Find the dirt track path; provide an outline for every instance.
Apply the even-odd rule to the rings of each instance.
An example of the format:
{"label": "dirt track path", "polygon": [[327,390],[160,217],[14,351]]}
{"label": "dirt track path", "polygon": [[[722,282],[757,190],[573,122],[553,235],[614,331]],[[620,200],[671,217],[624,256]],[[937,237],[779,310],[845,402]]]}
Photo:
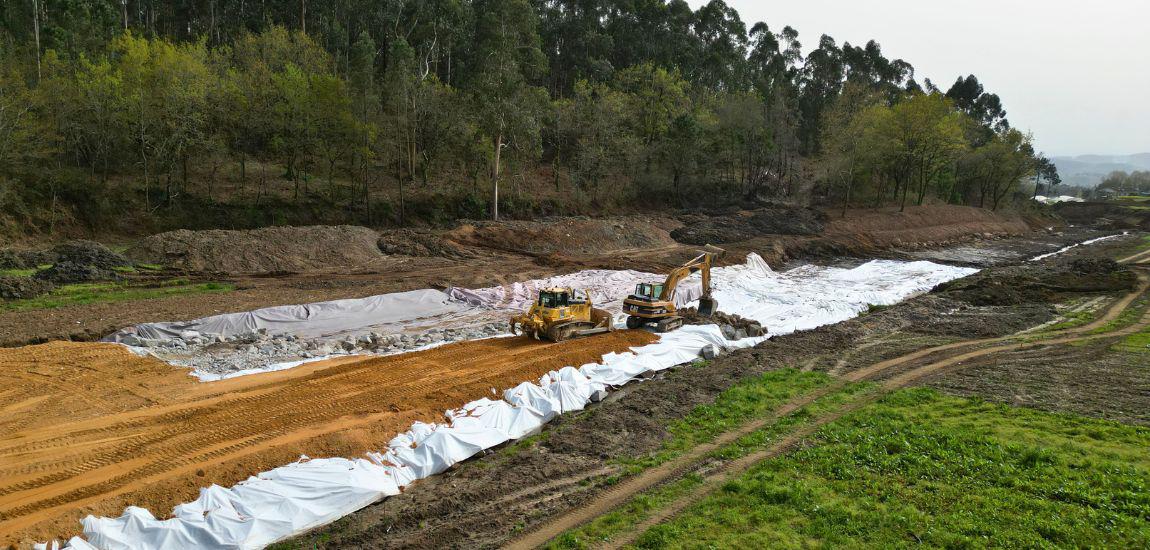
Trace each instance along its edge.
{"label": "dirt track path", "polygon": [[[537,548],[565,532],[585,524],[617,508],[642,492],[677,479],[701,466],[710,453],[744,436],[771,425],[781,418],[852,382],[884,379],[877,389],[850,401],[837,409],[816,417],[769,446],[725,464],[705,476],[702,485],[683,497],[659,509],[649,517],[600,547],[619,548],[631,543],[649,528],[672,517],[720,487],[726,482],[760,461],[780,455],[792,449],[821,427],[887,394],[941,371],[978,357],[1010,351],[1128,335],[1150,326],[1150,310],[1136,322],[1122,329],[1090,334],[1116,319],[1139,297],[1150,289],[1150,276],[1140,268],[1138,287],[1111,304],[1102,316],[1089,324],[1051,333],[1044,338],[1001,345],[992,345],[1019,339],[1015,336],[964,341],[925,349],[850,372],[823,388],[785,403],[767,417],[752,421],[735,430],[721,434],[712,442],[698,446],[687,453],[659,466],[644,471],[613,486],[584,506],[557,517],[511,541],[504,548],[515,549]],[[1122,264],[1150,262],[1149,251],[1121,260]]]}
{"label": "dirt track path", "polygon": [[312,456],[357,456],[368,450],[377,450],[414,421],[442,421],[442,411],[565,366],[598,361],[604,353],[649,343],[655,336],[641,331],[623,331],[573,342],[546,344],[516,337],[457,343],[426,351],[381,358],[350,358],[210,383],[198,383],[183,371],[153,359],[136,357],[117,345],[64,343],[0,350],[0,545],[77,535],[79,518],[89,513],[118,516],[126,504],[147,507],[160,518],[176,504],[196,498],[199,488],[215,483],[226,486],[308,454]]}

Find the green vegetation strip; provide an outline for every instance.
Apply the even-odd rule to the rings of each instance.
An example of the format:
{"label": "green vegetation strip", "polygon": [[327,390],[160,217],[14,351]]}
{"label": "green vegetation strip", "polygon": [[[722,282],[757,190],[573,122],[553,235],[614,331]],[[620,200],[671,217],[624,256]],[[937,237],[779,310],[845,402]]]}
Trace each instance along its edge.
{"label": "green vegetation strip", "polygon": [[[929,389],[902,390],[820,429],[819,444],[761,463],[670,520],[647,531],[636,542],[642,548],[719,547],[796,547],[819,546],[866,547],[938,546],[945,547],[1150,547],[1150,430],[1077,416],[1050,413],[946,396]],[[648,495],[653,506],[690,492],[691,479],[661,489],[669,493]]]}
{"label": "green vegetation strip", "polygon": [[[767,416],[784,403],[830,383],[833,379],[824,373],[802,372],[795,369],[779,369],[742,381],[721,393],[713,404],[696,407],[684,418],[671,425],[668,429],[671,436],[659,451],[638,459],[620,460],[626,474],[632,474],[663,463],[679,456],[699,444],[711,441],[719,434],[734,430],[751,419]],[[708,363],[702,362],[687,368],[707,368]]]}
{"label": "green vegetation strip", "polygon": [[228,292],[234,290],[235,286],[229,283],[210,282],[206,283],[191,283],[185,279],[173,279],[156,286],[137,286],[121,283],[93,283],[75,284],[62,286],[45,295],[30,299],[0,302],[0,311],[21,311],[59,308],[80,305],[131,301],[182,295]]}
{"label": "green vegetation strip", "polygon": [[[703,484],[703,477],[693,473],[636,496],[623,506],[599,517],[585,525],[567,532],[549,543],[546,548],[559,549],[576,549],[587,548],[611,539],[616,535],[649,518],[652,513],[681,498],[689,496]],[[770,424],[710,453],[707,457],[728,461],[740,458],[776,442],[820,415],[836,410],[855,399],[868,394],[876,388],[872,383],[856,383],[834,390]],[[831,377],[820,373],[801,372],[791,369],[773,372],[728,391],[745,395],[746,385],[761,389],[772,386],[775,392],[805,384],[810,378],[821,379],[826,383]],[[679,445],[673,440],[654,456],[660,456]],[[775,406],[760,408],[755,415],[762,417],[782,403],[778,402]],[[729,394],[723,393],[719,402],[726,400]],[[713,409],[717,404],[697,409]],[[690,425],[689,419],[678,425]]]}

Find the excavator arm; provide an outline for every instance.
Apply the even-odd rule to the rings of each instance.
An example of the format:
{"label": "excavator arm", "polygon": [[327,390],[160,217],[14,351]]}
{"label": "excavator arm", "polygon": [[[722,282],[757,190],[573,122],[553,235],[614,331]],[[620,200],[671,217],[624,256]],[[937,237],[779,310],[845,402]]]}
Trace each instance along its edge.
{"label": "excavator arm", "polygon": [[711,268],[714,262],[724,251],[715,247],[708,246],[709,250],[696,257],[670,272],[665,282],[659,299],[665,301],[671,301],[678,285],[691,274],[701,271],[703,292],[700,300],[699,313],[704,316],[710,316],[717,308],[717,303],[711,296]]}

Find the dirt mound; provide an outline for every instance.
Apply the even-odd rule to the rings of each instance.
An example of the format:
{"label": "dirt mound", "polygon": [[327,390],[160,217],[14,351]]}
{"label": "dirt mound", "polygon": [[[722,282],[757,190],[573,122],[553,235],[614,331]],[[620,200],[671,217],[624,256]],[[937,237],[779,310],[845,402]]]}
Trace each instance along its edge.
{"label": "dirt mound", "polygon": [[0,250],[0,269],[26,269],[27,267],[23,257],[15,251],[7,249]]}
{"label": "dirt mound", "polygon": [[628,218],[609,218],[597,219],[581,217],[565,217],[561,218],[548,218],[538,221],[470,222],[451,232],[448,237],[452,240],[460,243],[534,255],[587,255],[629,249],[670,246],[675,244],[665,230],[648,221]]}
{"label": "dirt mound", "polygon": [[51,291],[54,286],[51,282],[36,278],[0,276],[0,300],[16,300],[33,298]]}
{"label": "dirt mound", "polygon": [[56,254],[50,250],[26,250],[4,249],[0,251],[0,269],[32,269],[36,268],[40,265],[51,264],[57,261]]}
{"label": "dirt mound", "polygon": [[1143,206],[1096,202],[1078,203],[1069,202],[1056,204],[1052,210],[1060,217],[1070,223],[1108,229],[1131,229],[1150,230],[1150,211]]}
{"label": "dirt mound", "polygon": [[56,263],[50,268],[36,272],[33,279],[59,284],[70,284],[114,280],[118,278],[117,272],[91,265],[65,261]]}
{"label": "dirt mound", "polygon": [[972,276],[939,285],[935,290],[948,298],[977,306],[1013,306],[1057,301],[1059,296],[1083,293],[1117,292],[1131,290],[1137,283],[1137,276],[1129,269],[1111,260],[1099,259],[1079,259],[1050,264],[1031,263],[1023,265],[998,268],[992,272],[984,271]]}
{"label": "dirt mound", "polygon": [[975,237],[983,238],[1027,234],[1032,230],[1027,219],[1016,213],[994,212],[988,209],[950,205],[928,205],[924,206],[909,206],[900,213],[897,208],[850,210],[843,217],[840,211],[832,214],[824,235],[832,240],[849,243],[858,249],[898,247],[912,248],[958,242]]}
{"label": "dirt mound", "polygon": [[381,231],[377,244],[382,253],[390,255],[401,255],[419,257],[432,257],[463,258],[475,256],[458,244],[444,238],[442,234],[429,230],[403,229]]}
{"label": "dirt mound", "polygon": [[124,256],[114,252],[103,245],[94,241],[74,240],[54,247],[53,252],[56,258],[56,262],[63,263],[71,263],[84,266],[89,266],[105,270],[110,270],[117,267],[131,266],[132,262]]}
{"label": "dirt mound", "polygon": [[371,229],[355,226],[309,226],[305,227],[272,227],[254,230],[214,230],[200,231],[180,230],[163,233],[149,237],[127,251],[128,257],[143,263],[155,263],[188,270],[239,273],[262,273],[299,271],[328,268],[360,266],[382,257],[377,244],[378,234]]}
{"label": "dirt mound", "polygon": [[685,225],[671,232],[671,237],[684,244],[700,245],[743,241],[766,234],[793,235],[813,235],[823,232],[826,221],[826,215],[818,210],[780,205],[775,205],[754,210],[719,216],[689,215],[682,217]]}

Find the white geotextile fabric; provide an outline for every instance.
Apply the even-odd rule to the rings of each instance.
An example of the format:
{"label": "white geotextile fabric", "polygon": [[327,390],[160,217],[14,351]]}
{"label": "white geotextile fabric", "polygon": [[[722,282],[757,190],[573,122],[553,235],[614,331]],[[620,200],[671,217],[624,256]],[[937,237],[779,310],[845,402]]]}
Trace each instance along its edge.
{"label": "white geotextile fabric", "polygon": [[927,291],[941,283],[972,274],[976,269],[943,265],[925,261],[908,262],[884,260],[873,260],[853,268],[824,267],[808,265],[782,272],[775,272],[756,254],[750,254],[745,264],[719,268],[713,271],[713,296],[717,299],[719,311],[759,321],[773,335],[784,334],[839,322],[852,318],[872,305],[892,305],[916,293]]}
{"label": "white geotextile fabric", "polygon": [[[615,310],[640,282],[661,282],[664,276],[631,270],[587,270],[576,273],[480,289],[449,288],[445,291],[429,289],[298,305],[276,306],[245,312],[227,313],[190,321],[147,323],[124,329],[106,337],[105,341],[121,342],[129,335],[143,338],[165,340],[178,338],[182,332],[193,331],[201,335],[225,338],[253,331],[263,330],[272,335],[289,334],[302,338],[333,337],[376,331],[395,333],[439,326],[477,325],[506,318],[501,311],[524,311],[535,298],[539,289],[560,286],[588,290],[596,306]],[[674,299],[679,306],[695,300],[701,295],[701,285],[696,281],[681,285]],[[499,315],[492,316],[492,310],[500,310]]]}
{"label": "white geotextile fabric", "polygon": [[[661,335],[658,342],[623,353],[606,353],[601,362],[561,369],[504,391],[502,400],[480,399],[446,413],[447,424],[416,424],[390,441],[387,448],[355,460],[338,458],[304,460],[254,476],[230,489],[214,486],[202,489],[199,500],[176,507],[170,519],[158,520],[145,510],[133,507],[117,518],[84,518],[84,533],[91,544],[104,550],[166,548],[258,548],[333,520],[392,494],[414,481],[437,473],[488,448],[534,433],[555,416],[584,408],[597,390],[622,385],[649,371],[658,371],[693,360],[708,344],[728,349],[755,346],[767,337],[726,340],[716,325],[686,326],[672,333]],[[852,317],[871,304],[888,305],[943,282],[977,271],[925,262],[872,261],[852,269],[804,267],[776,274],[755,254],[743,265],[716,269],[714,278],[720,310],[761,321],[774,335],[836,322]],[[648,280],[648,274],[597,272],[608,281],[601,286],[625,297],[636,280]],[[507,294],[487,293],[498,297],[494,303],[516,303],[520,289]],[[71,548],[89,548],[88,543],[74,538]],[[594,283],[592,274],[573,274]]]}
{"label": "white geotextile fabric", "polygon": [[411,326],[464,313],[473,308],[449,297],[446,292],[430,289],[413,291],[386,294],[357,299],[348,299],[306,304],[270,307],[244,312],[223,314],[191,321],[141,324],[118,332],[104,339],[111,341],[119,341],[129,334],[150,339],[164,339],[177,338],[183,331],[194,331],[204,335],[228,337],[262,329],[271,334],[291,334],[303,338],[332,336],[351,330],[391,325],[396,326]]}
{"label": "white geotextile fabric", "polygon": [[1107,240],[1128,235],[1128,231],[1123,233],[1100,237],[1069,245],[1050,253],[1040,255],[1030,259],[1029,261],[1038,261],[1064,253],[1079,246],[1088,245]]}
{"label": "white geotextile fabric", "polygon": [[[535,299],[539,290],[554,287],[569,287],[588,291],[596,307],[607,307],[619,303],[634,291],[636,284],[643,282],[650,283],[661,283],[666,276],[631,270],[585,270],[575,273],[480,289],[450,288],[447,292],[452,298],[468,303],[485,307],[514,310],[526,310]],[[682,305],[698,299],[701,294],[701,285],[697,280],[680,285],[676,292],[675,302]]]}
{"label": "white geotextile fabric", "polygon": [[1054,204],[1064,202],[1085,202],[1084,199],[1077,197],[1064,195],[1056,197],[1048,197],[1039,195],[1034,197],[1035,201],[1045,204]]}

